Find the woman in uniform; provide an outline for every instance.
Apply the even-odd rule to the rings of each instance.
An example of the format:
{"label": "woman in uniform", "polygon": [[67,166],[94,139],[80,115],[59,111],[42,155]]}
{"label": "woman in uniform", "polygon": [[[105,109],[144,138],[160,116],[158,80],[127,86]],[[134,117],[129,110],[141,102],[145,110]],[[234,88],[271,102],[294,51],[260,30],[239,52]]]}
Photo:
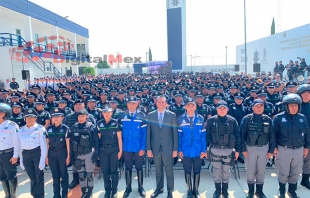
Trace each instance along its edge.
{"label": "woman in uniform", "polygon": [[25,120],[27,124],[21,128],[18,132],[19,137],[20,141],[20,167],[25,170],[30,180],[31,190],[31,195],[35,198],[44,198],[44,174],[43,170],[45,167],[45,161],[47,154],[46,136],[46,131],[44,127],[36,123],[37,118],[39,114],[33,109],[26,109],[24,113]]}
{"label": "woman in uniform", "polygon": [[104,178],[105,198],[115,198],[117,195],[117,189],[119,177],[118,168],[118,161],[122,155],[122,142],[121,131],[118,125],[118,121],[116,119],[112,119],[113,109],[107,104],[103,109],[102,113],[104,118],[97,123],[97,126],[99,130],[98,136],[99,140],[99,156],[101,163],[100,163]]}

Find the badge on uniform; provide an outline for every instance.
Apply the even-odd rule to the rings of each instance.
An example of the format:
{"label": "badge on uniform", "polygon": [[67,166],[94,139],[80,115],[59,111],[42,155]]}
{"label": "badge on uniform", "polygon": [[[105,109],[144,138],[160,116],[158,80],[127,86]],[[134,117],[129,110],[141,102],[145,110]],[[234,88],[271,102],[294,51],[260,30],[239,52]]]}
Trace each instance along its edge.
{"label": "badge on uniform", "polygon": [[104,127],[103,122],[102,124],[101,122],[100,127]]}
{"label": "badge on uniform", "polygon": [[287,121],[283,116],[282,121],[283,122],[287,122]]}
{"label": "badge on uniform", "polygon": [[52,132],[52,129],[49,129],[48,132]]}
{"label": "badge on uniform", "polygon": [[111,126],[115,126],[115,123],[112,123]]}
{"label": "badge on uniform", "polygon": [[300,122],[303,122],[303,119],[299,119]]}
{"label": "badge on uniform", "polygon": [[126,116],[125,114],[124,119],[127,119],[127,115]]}
{"label": "badge on uniform", "polygon": [[184,120],[183,119],[182,124],[186,124],[186,121]]}
{"label": "badge on uniform", "polygon": [[63,141],[62,137],[60,140],[61,141]]}
{"label": "badge on uniform", "polygon": [[60,129],[60,132],[63,132],[63,129]]}

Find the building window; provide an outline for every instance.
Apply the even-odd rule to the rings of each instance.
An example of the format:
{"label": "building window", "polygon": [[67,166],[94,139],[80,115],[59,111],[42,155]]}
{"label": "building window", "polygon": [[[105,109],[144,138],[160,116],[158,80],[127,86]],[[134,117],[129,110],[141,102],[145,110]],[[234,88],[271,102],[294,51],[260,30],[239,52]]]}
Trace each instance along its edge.
{"label": "building window", "polygon": [[39,36],[37,33],[34,33],[34,43],[37,44],[38,44],[38,40]]}
{"label": "building window", "polygon": [[16,28],[16,35],[21,35],[21,30]]}

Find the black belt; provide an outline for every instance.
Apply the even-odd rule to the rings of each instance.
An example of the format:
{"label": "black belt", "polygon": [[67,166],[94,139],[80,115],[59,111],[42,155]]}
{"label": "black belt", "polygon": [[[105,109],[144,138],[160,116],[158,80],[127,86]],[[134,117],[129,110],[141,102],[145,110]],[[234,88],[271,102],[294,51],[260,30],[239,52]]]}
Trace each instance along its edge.
{"label": "black belt", "polygon": [[60,151],[65,150],[66,152],[66,147],[60,148],[50,147],[50,149],[48,150],[53,151]]}
{"label": "black belt", "polygon": [[117,144],[110,144],[106,145],[102,145],[101,148],[104,149],[111,148],[119,145]]}
{"label": "black belt", "polygon": [[3,154],[13,152],[15,150],[12,148],[4,150],[0,150],[0,154]]}
{"label": "black belt", "polygon": [[212,144],[212,148],[221,149],[228,149],[227,146],[213,145]]}
{"label": "black belt", "polygon": [[28,153],[32,153],[37,151],[40,150],[40,146],[37,147],[33,149],[27,150],[25,150],[24,148],[23,153],[27,154]]}
{"label": "black belt", "polygon": [[248,145],[246,146],[253,147],[264,147],[268,145],[268,142],[267,144],[261,145]]}
{"label": "black belt", "polygon": [[285,146],[279,145],[285,148],[287,148],[295,150],[300,148],[304,146],[297,146],[299,147],[295,146]]}

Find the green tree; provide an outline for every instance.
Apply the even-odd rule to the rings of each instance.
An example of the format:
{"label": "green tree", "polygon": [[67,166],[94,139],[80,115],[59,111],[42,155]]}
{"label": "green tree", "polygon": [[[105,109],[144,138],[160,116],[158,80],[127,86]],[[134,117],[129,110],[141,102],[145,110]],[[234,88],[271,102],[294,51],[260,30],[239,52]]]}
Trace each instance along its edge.
{"label": "green tree", "polygon": [[95,75],[95,68],[93,67],[89,67],[91,66],[84,68],[84,74],[88,74]]}
{"label": "green tree", "polygon": [[109,66],[108,62],[104,61],[100,62],[96,65],[96,68],[101,69],[110,68],[110,64]]}
{"label": "green tree", "polygon": [[149,53],[148,51],[149,57],[149,61],[152,61],[152,52],[150,47],[149,49]]}
{"label": "green tree", "polygon": [[273,17],[271,28],[271,35],[275,34],[275,22]]}

